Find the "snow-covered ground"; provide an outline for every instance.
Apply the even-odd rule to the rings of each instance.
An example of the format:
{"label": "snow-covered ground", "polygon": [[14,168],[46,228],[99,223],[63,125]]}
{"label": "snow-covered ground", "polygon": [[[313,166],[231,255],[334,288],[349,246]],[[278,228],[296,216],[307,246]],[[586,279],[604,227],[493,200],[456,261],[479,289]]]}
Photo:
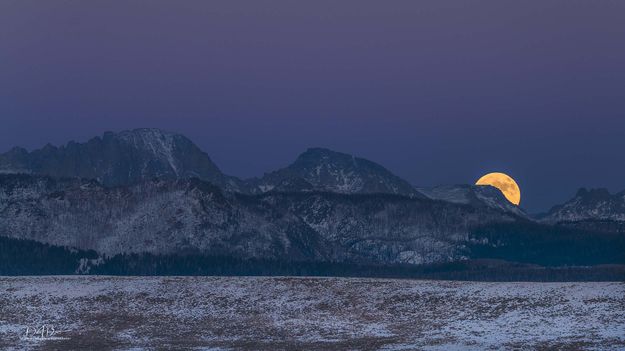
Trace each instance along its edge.
{"label": "snow-covered ground", "polygon": [[[496,283],[334,278],[210,277],[106,277],[77,276],[73,277],[0,277],[0,350],[42,349],[107,349],[130,350],[157,349],[239,350],[439,350],[526,349],[574,349],[625,350],[625,283]],[[44,325],[51,326],[57,331],[50,339],[24,338],[26,327],[39,328]]]}

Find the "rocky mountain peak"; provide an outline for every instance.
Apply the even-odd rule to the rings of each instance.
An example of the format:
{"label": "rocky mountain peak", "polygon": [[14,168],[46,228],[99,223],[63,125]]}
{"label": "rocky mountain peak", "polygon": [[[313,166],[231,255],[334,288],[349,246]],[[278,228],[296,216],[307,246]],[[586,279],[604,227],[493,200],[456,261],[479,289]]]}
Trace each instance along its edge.
{"label": "rocky mountain peak", "polygon": [[228,190],[238,190],[241,181],[223,174],[206,153],[201,150],[190,140],[182,135],[151,128],[144,128],[118,132],[105,132],[103,136],[94,138],[84,143],[70,142],[63,146],[56,147],[49,144],[40,149],[29,152],[14,149],[4,154],[0,154],[0,169],[4,173],[28,173],[64,177],[74,177],[95,179],[107,186],[128,185],[154,178],[173,179],[196,177],[211,182]]}
{"label": "rocky mountain peak", "polygon": [[[181,175],[182,162],[176,153],[180,151],[202,151],[189,149],[196,149],[195,145],[188,139],[184,136],[163,131],[159,129],[147,128],[119,132],[115,137],[136,149],[141,150],[152,155],[153,157],[168,165],[170,169],[177,177]],[[214,171],[218,171],[217,167],[213,165]]]}
{"label": "rocky mountain peak", "polygon": [[285,168],[268,174],[256,182],[256,188],[263,192],[271,190],[281,190],[280,184],[288,184],[291,188],[295,185],[303,186],[305,190],[316,190],[343,193],[384,193],[399,194],[411,196],[422,196],[409,183],[395,175],[377,163],[348,154],[317,147],[308,149],[298,157],[292,164]]}
{"label": "rocky mountain peak", "polygon": [[122,131],[118,133],[110,132],[105,132],[104,138],[108,137],[117,138],[131,142],[135,143],[140,142],[148,142],[156,140],[171,140],[174,138],[186,138],[185,136],[155,128],[137,128],[139,129],[128,130]]}
{"label": "rocky mountain peak", "polygon": [[355,157],[351,155],[331,150],[326,148],[316,147],[308,148],[308,149],[299,155],[293,165],[304,165],[309,163],[332,162],[355,162]]}
{"label": "rocky mountain peak", "polygon": [[623,193],[611,194],[607,189],[603,188],[592,189],[580,188],[576,193],[575,197],[561,205],[556,206],[551,209],[543,220],[547,222],[557,223],[558,222],[572,222],[592,220],[600,220],[625,221],[625,197]]}
{"label": "rocky mountain peak", "polygon": [[579,198],[582,201],[588,202],[603,201],[609,200],[612,196],[608,190],[604,188],[594,188],[588,189],[584,188],[580,188],[576,193],[575,198]]}

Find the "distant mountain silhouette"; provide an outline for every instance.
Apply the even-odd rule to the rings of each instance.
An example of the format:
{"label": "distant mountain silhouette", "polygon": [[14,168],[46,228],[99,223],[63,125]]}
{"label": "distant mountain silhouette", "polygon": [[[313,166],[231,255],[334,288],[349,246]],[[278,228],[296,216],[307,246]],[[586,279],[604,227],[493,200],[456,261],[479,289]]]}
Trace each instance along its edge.
{"label": "distant mountain silhouette", "polygon": [[181,135],[162,131],[157,129],[137,129],[118,133],[107,132],[101,137],[96,137],[84,143],[71,142],[61,147],[49,145],[29,153],[23,148],[14,148],[8,152],[0,155],[0,173],[26,173],[64,177],[74,177],[94,179],[107,186],[129,185],[154,178],[177,179],[196,177],[206,180],[226,189],[235,191],[241,189],[241,183],[237,178],[225,176],[206,154],[187,138]]}
{"label": "distant mountain silhouette", "polygon": [[581,188],[572,199],[561,205],[554,206],[548,213],[541,218],[543,222],[591,229],[595,230],[625,232],[625,191],[620,192],[612,195],[607,189],[591,189]]}
{"label": "distant mountain silhouette", "polygon": [[377,163],[361,158],[323,148],[310,148],[296,159],[294,163],[287,167],[265,175],[262,179],[251,180],[252,192],[283,191],[291,191],[295,190],[304,191],[316,190],[350,194],[381,193],[398,194],[419,197],[424,197],[412,185],[392,173]]}

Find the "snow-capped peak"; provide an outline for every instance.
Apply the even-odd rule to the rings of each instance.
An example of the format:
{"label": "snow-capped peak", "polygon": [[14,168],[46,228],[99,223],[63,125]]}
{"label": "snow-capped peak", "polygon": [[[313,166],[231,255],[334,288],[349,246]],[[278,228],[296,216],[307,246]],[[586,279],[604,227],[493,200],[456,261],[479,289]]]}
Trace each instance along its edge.
{"label": "snow-capped peak", "polygon": [[287,184],[299,184],[310,191],[310,187],[316,190],[344,193],[387,193],[414,196],[422,196],[409,183],[398,177],[380,165],[365,159],[323,148],[309,148],[296,159],[294,163],[285,168],[268,174],[258,181],[257,189],[279,189],[281,184],[287,179],[292,179]]}
{"label": "snow-capped peak", "polygon": [[571,222],[589,220],[600,220],[625,221],[625,192],[618,193],[613,195],[606,189],[590,189],[580,188],[577,192],[574,198],[561,205],[556,206],[552,208],[543,220],[551,223],[564,222]]}

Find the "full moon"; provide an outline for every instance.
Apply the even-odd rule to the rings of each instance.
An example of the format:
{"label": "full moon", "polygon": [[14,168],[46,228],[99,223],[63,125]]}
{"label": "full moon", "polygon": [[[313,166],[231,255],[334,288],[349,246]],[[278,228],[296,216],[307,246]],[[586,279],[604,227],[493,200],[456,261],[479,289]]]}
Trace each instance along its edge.
{"label": "full moon", "polygon": [[476,185],[489,185],[495,187],[501,191],[508,201],[516,205],[520,204],[521,195],[519,186],[511,177],[503,173],[494,172],[485,175],[479,179],[476,183]]}

